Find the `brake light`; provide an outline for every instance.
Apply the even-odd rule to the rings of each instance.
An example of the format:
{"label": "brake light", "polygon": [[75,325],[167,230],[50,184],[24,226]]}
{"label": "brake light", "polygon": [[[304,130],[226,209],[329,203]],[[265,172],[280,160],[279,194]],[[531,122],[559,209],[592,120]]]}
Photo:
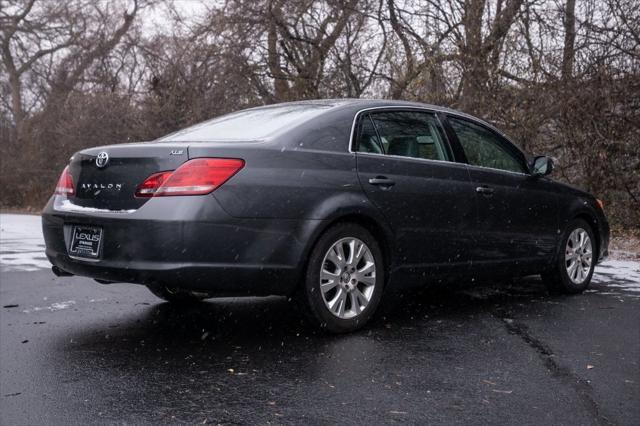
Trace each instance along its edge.
{"label": "brake light", "polygon": [[75,192],[73,181],[73,179],[69,171],[69,166],[66,166],[61,174],[55,189],[55,195],[72,196]]}
{"label": "brake light", "polygon": [[168,178],[174,171],[167,171],[153,174],[147,178],[144,182],[137,187],[135,194],[136,197],[153,197],[154,195],[160,187]]}
{"label": "brake light", "polygon": [[151,175],[136,189],[135,195],[139,197],[148,197],[188,195],[201,195],[208,194],[223,184],[244,167],[244,160],[240,159],[212,158],[198,158],[186,162],[173,172],[164,172]]}

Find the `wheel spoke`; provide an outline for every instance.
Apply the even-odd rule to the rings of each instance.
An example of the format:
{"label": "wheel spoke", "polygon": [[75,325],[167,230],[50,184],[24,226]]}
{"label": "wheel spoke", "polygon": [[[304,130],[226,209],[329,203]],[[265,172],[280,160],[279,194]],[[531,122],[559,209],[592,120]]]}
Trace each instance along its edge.
{"label": "wheel spoke", "polygon": [[369,300],[360,290],[356,287],[353,292],[356,298],[359,302],[362,307],[364,307],[368,304]]}
{"label": "wheel spoke", "polygon": [[370,286],[375,284],[376,278],[375,280],[375,276],[364,276],[362,275],[357,278],[358,282],[365,284],[366,286]]}
{"label": "wheel spoke", "polygon": [[357,266],[362,258],[368,251],[364,243],[359,242],[356,249],[356,253],[354,258],[353,261],[353,266]]}
{"label": "wheel spoke", "polygon": [[341,263],[341,265],[345,265],[346,264],[346,260],[344,252],[344,248],[342,243],[338,244],[337,243],[334,247],[335,252],[338,258]]}
{"label": "wheel spoke", "polygon": [[343,259],[339,257],[338,253],[335,251],[333,247],[332,247],[327,254],[326,259],[335,265],[337,269],[341,269],[344,267],[345,263]]}
{"label": "wheel spoke", "polygon": [[328,269],[323,269],[321,272],[321,280],[336,280],[339,278],[340,274],[339,272],[333,272],[326,270]]}
{"label": "wheel spoke", "polygon": [[361,269],[357,270],[357,271],[359,275],[363,276],[372,272],[375,272],[375,263],[370,261],[365,263],[365,264]]}
{"label": "wheel spoke", "polygon": [[584,270],[581,264],[580,264],[577,269],[577,278],[579,282],[583,281],[584,277]]}
{"label": "wheel spoke", "polygon": [[579,247],[580,247],[580,242],[578,238],[578,233],[575,231],[574,230],[572,234],[571,232],[571,248],[575,250],[576,249]]}
{"label": "wheel spoke", "polygon": [[329,309],[335,313],[337,313],[339,309],[339,304],[345,296],[345,292],[341,289],[343,288],[338,288],[337,292],[336,293],[333,298],[328,302],[327,302]]}
{"label": "wheel spoke", "polygon": [[320,287],[323,294],[331,290],[337,286],[338,284],[336,280],[331,280],[325,283],[321,283]]}
{"label": "wheel spoke", "polygon": [[344,316],[346,301],[347,297],[347,293],[343,292],[341,292],[341,296],[338,305],[337,313],[339,317],[343,317]]}
{"label": "wheel spoke", "polygon": [[351,302],[351,306],[356,315],[360,313],[361,311],[361,307],[355,292],[351,292],[349,295]]}
{"label": "wheel spoke", "polygon": [[347,242],[347,246],[349,247],[349,255],[347,259],[346,260],[346,264],[351,265],[353,264],[355,257],[357,247],[357,243],[355,239],[352,239]]}

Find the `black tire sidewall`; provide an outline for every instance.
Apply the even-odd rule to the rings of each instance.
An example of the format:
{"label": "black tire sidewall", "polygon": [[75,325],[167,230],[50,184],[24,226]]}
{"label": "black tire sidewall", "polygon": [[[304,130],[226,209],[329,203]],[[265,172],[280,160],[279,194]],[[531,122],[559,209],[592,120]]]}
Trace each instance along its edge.
{"label": "black tire sidewall", "polygon": [[[322,235],[315,245],[311,253],[305,275],[303,296],[310,319],[318,325],[328,331],[339,333],[353,331],[361,327],[369,321],[374,314],[381,300],[386,277],[385,264],[383,254],[378,243],[371,233],[359,225],[351,223],[342,223],[333,226]],[[319,286],[321,266],[326,253],[333,244],[340,239],[349,237],[356,238],[364,242],[370,249],[376,263],[376,284],[370,301],[365,310],[355,318],[349,319],[341,319],[332,314],[325,305]]]}

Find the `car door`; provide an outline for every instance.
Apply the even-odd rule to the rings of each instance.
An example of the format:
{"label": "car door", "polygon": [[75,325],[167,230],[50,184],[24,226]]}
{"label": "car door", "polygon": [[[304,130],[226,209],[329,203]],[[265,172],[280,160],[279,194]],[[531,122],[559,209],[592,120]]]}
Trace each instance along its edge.
{"label": "car door", "polygon": [[456,270],[461,271],[470,266],[469,239],[467,231],[474,221],[474,193],[464,164],[456,163],[436,114],[420,110],[383,110],[361,114],[358,121],[355,146],[358,174],[362,187],[369,198],[382,212],[389,221],[395,233],[395,250],[398,267],[412,273],[441,272]]}
{"label": "car door", "polygon": [[558,202],[550,182],[545,178],[531,176],[524,154],[502,136],[483,124],[463,118],[449,115],[447,121],[468,162],[469,175],[474,187],[477,213],[477,222],[473,229],[474,241],[472,255],[474,265],[499,266],[516,269],[545,264],[554,255],[558,233]]}

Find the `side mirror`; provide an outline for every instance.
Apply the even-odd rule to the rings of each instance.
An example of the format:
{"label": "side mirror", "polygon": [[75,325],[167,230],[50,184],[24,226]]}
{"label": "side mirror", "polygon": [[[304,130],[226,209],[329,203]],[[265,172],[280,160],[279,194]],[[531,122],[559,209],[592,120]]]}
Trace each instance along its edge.
{"label": "side mirror", "polygon": [[531,168],[533,176],[545,176],[549,174],[553,171],[553,165],[554,167],[553,161],[551,158],[544,156],[538,156],[534,158]]}

